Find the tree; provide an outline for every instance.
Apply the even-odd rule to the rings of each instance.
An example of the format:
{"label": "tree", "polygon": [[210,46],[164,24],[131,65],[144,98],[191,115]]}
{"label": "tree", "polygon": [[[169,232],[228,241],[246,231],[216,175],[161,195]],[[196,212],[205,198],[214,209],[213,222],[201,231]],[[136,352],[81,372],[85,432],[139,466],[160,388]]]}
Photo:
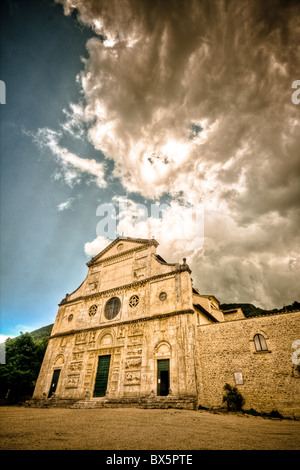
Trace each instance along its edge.
{"label": "tree", "polygon": [[6,364],[0,365],[0,393],[2,398],[6,397],[12,402],[21,401],[32,396],[47,344],[47,340],[45,339],[36,343],[28,332],[18,337],[13,339],[6,340]]}
{"label": "tree", "polygon": [[223,402],[226,402],[227,407],[228,411],[240,411],[244,403],[244,399],[238,390],[237,387],[233,387],[227,383],[224,387],[225,394],[223,397]]}

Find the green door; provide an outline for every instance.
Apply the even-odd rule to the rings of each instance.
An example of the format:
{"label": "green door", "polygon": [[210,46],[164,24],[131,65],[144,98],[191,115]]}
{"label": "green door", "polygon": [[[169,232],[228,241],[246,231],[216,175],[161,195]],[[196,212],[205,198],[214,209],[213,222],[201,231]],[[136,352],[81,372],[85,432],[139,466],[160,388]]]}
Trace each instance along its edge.
{"label": "green door", "polygon": [[169,394],[169,359],[163,359],[157,361],[157,395],[160,396],[165,396]]}
{"label": "green door", "polygon": [[107,387],[109,371],[110,361],[111,357],[112,356],[109,355],[105,356],[99,356],[97,373],[95,382],[94,393],[94,397],[101,397],[105,396]]}
{"label": "green door", "polygon": [[54,394],[56,390],[59,377],[60,373],[60,369],[55,369],[53,375],[51,385],[49,391],[48,398],[49,398]]}

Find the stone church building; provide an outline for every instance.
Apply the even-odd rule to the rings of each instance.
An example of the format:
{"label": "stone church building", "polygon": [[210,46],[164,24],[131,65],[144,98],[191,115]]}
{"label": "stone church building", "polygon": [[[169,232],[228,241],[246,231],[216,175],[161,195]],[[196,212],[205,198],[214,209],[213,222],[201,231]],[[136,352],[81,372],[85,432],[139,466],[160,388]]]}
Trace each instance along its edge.
{"label": "stone church building", "polygon": [[300,418],[300,367],[297,363],[297,350],[293,349],[296,340],[300,339],[300,312],[246,318],[241,310],[220,311],[220,302],[212,295],[202,295],[192,284],[191,271],[185,260],[181,263],[169,264],[156,251],[158,244],[154,239],[138,239],[126,237],[119,237],[87,263],[88,273],[82,284],[72,294],[67,294],[60,304],[33,396],[33,401],[68,405],[74,407],[126,406],[196,408],[221,406],[226,382],[237,387],[245,399],[244,408],[265,412],[276,410],[284,416]]}

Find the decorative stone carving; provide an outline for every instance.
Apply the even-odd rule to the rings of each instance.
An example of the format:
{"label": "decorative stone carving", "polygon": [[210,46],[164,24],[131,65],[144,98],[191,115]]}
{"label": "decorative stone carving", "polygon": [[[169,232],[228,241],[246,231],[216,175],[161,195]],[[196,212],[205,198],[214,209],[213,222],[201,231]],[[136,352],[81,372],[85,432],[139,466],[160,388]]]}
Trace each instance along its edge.
{"label": "decorative stone carving", "polygon": [[128,356],[137,356],[142,354],[142,347],[128,346],[127,353]]}
{"label": "decorative stone carving", "polygon": [[129,368],[138,367],[142,364],[142,359],[140,358],[136,358],[138,359],[131,359],[127,360],[125,364],[125,368]]}
{"label": "decorative stone carving", "polygon": [[125,380],[128,382],[140,382],[140,373],[136,372],[127,372],[125,375]]}
{"label": "decorative stone carving", "polygon": [[132,344],[142,344],[143,336],[144,335],[136,335],[138,336],[133,336],[129,337],[129,343]]}
{"label": "decorative stone carving", "polygon": [[129,300],[129,305],[131,308],[135,308],[139,303],[139,296],[135,294],[131,296]]}
{"label": "decorative stone carving", "polygon": [[87,338],[88,332],[80,332],[76,334],[75,339],[75,343],[77,344],[81,343],[85,343],[87,342]]}
{"label": "decorative stone carving", "polygon": [[119,326],[118,331],[118,337],[121,338],[119,337],[124,337],[125,335],[125,326],[121,325],[123,326]]}
{"label": "decorative stone carving", "polygon": [[66,388],[76,388],[78,387],[79,379],[79,375],[69,375],[67,379],[66,386]]}
{"label": "decorative stone carving", "polygon": [[69,370],[72,371],[81,371],[82,369],[82,362],[78,362],[74,363],[70,363],[69,366]]}
{"label": "decorative stone carving", "polygon": [[94,304],[90,306],[89,309],[88,314],[89,312],[89,316],[94,316],[97,312],[98,306],[95,304]]}
{"label": "decorative stone carving", "polygon": [[96,337],[96,331],[90,331],[89,334],[89,342],[94,342]]}
{"label": "decorative stone carving", "polygon": [[79,361],[83,359],[84,353],[85,352],[81,351],[79,352],[73,352],[72,356],[72,360],[75,361]]}
{"label": "decorative stone carving", "polygon": [[132,323],[129,328],[129,335],[133,335],[142,334],[143,332],[144,324],[140,322],[135,322],[137,323]]}

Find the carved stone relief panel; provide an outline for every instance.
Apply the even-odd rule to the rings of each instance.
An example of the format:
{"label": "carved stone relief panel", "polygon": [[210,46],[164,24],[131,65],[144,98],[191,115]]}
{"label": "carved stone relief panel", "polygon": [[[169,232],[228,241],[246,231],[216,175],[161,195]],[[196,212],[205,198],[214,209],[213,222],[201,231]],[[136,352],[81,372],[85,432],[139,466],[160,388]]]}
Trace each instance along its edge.
{"label": "carved stone relief panel", "polygon": [[138,335],[136,336],[131,336],[128,338],[129,342],[129,344],[134,344],[139,345],[137,344],[142,344],[143,340],[143,335]]}
{"label": "carved stone relief panel", "polygon": [[86,344],[84,343],[78,343],[80,344],[75,344],[74,349],[73,347],[73,352],[80,352],[85,351],[86,347]]}
{"label": "carved stone relief panel", "polygon": [[73,352],[72,355],[72,360],[74,361],[78,361],[82,360],[84,355],[84,351],[80,351],[78,352]]}
{"label": "carved stone relief panel", "polygon": [[85,369],[84,383],[84,387],[86,387],[90,388],[94,370],[95,366],[95,361],[96,353],[94,352],[90,352],[88,355],[87,361]]}
{"label": "carved stone relief panel", "polygon": [[141,379],[141,373],[138,371],[131,371],[125,373],[125,381],[124,385],[129,384],[129,385],[134,384],[139,384]]}
{"label": "carved stone relief panel", "polygon": [[127,355],[132,357],[133,356],[138,356],[142,355],[142,347],[138,345],[129,345],[127,348]]}
{"label": "carved stone relief panel", "polygon": [[70,372],[77,372],[82,370],[83,363],[81,362],[71,362],[68,367]]}
{"label": "carved stone relief panel", "polygon": [[140,322],[138,322],[130,324],[128,334],[128,336],[137,335],[143,334],[144,327],[144,323]]}
{"label": "carved stone relief panel", "polygon": [[125,337],[125,335],[126,327],[123,325],[122,325],[118,327],[118,332],[117,334],[118,338]]}
{"label": "carved stone relief panel", "polygon": [[117,332],[117,344],[120,345],[124,345],[125,343],[126,326],[122,325],[118,327]]}
{"label": "carved stone relief panel", "polygon": [[75,344],[84,343],[86,343],[88,339],[88,332],[80,332],[76,334],[75,339]]}
{"label": "carved stone relief panel", "polygon": [[138,367],[140,367],[142,363],[142,358],[136,358],[134,359],[127,359],[125,363],[125,368],[130,369]]}
{"label": "carved stone relief panel", "polygon": [[94,331],[90,331],[89,334],[88,339],[89,343],[89,347],[94,347],[96,338],[96,331],[92,330]]}
{"label": "carved stone relief panel", "polygon": [[69,375],[67,378],[66,384],[66,388],[77,388],[79,383],[79,380],[80,376],[78,375]]}

